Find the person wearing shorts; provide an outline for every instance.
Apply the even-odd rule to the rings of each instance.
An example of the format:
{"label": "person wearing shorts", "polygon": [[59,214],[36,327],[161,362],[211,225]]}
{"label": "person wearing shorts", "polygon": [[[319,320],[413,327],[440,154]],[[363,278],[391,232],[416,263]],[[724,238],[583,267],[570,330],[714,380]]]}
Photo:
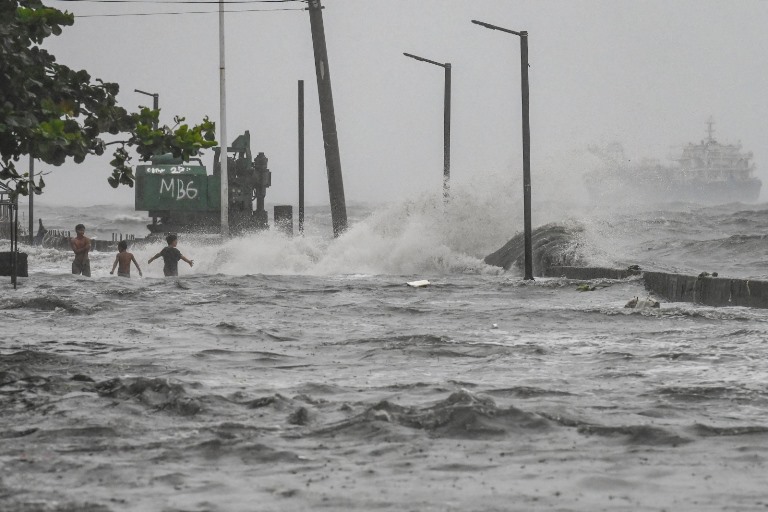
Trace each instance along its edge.
{"label": "person wearing shorts", "polygon": [[72,274],[81,275],[87,277],[91,277],[90,268],[90,264],[88,254],[91,248],[91,242],[89,238],[85,237],[85,228],[83,224],[79,224],[75,227],[76,237],[69,240],[70,246],[75,255],[72,265]]}
{"label": "person wearing shorts", "polygon": [[152,257],[148,260],[148,264],[150,264],[156,259],[162,257],[164,262],[163,272],[166,277],[174,276],[178,276],[178,261],[183,260],[191,266],[193,266],[194,261],[186,258],[181,253],[176,247],[178,242],[177,236],[174,234],[169,234],[166,238],[168,246],[164,248],[157,254]]}
{"label": "person wearing shorts", "polygon": [[120,277],[125,277],[130,278],[131,263],[134,263],[140,276],[143,276],[142,272],[133,254],[127,251],[128,246],[126,240],[121,240],[118,244],[118,254],[117,254],[110,274],[114,273],[116,266],[117,268],[117,275]]}

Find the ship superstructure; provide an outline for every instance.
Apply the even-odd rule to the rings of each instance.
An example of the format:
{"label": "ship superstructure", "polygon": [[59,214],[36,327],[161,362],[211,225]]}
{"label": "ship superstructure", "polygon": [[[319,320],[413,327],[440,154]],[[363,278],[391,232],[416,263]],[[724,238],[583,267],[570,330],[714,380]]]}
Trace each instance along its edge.
{"label": "ship superstructure", "polygon": [[658,202],[672,202],[679,201],[712,204],[735,202],[753,202],[758,199],[762,183],[755,175],[755,164],[751,161],[754,153],[743,151],[741,144],[722,144],[714,138],[713,119],[707,120],[707,138],[698,144],[688,143],[679,154],[671,159],[676,165],[663,165],[655,161],[647,160],[631,166],[620,146],[613,144],[602,156],[605,167],[585,174],[585,183],[593,200],[623,200],[629,197],[639,201]]}

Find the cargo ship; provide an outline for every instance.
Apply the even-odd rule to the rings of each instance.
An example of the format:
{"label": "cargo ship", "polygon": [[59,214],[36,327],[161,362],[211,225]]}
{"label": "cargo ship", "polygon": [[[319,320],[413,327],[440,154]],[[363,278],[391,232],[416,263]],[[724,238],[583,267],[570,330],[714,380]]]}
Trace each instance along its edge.
{"label": "cargo ship", "polygon": [[689,202],[703,204],[721,204],[735,202],[754,202],[758,200],[762,183],[760,179],[754,176],[755,166],[752,152],[743,151],[741,144],[722,144],[714,138],[713,122],[711,118],[707,121],[707,138],[698,144],[688,143],[679,154],[672,158],[674,165],[663,165],[657,161],[645,160],[637,164],[631,164],[626,158],[620,145],[614,143],[599,155],[603,161],[602,168],[585,173],[585,185],[592,201],[603,202],[631,201],[656,203],[675,202]]}

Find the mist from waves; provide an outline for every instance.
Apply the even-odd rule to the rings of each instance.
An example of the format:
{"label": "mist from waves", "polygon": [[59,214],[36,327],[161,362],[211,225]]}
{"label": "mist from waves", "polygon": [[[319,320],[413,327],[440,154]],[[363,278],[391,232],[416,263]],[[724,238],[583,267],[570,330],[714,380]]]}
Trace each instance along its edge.
{"label": "mist from waves", "polygon": [[704,206],[689,203],[651,204],[636,209],[597,207],[578,218],[583,229],[577,242],[583,259],[591,265],[623,268],[636,263],[644,269],[697,275],[702,272],[717,272],[719,276],[747,279],[768,279],[768,239],[768,205],[734,203],[715,206]]}
{"label": "mist from waves", "polygon": [[[444,203],[441,194],[424,194],[398,202],[380,205],[348,205],[349,230],[337,239],[333,238],[328,207],[307,207],[304,236],[288,236],[275,229],[234,237],[221,244],[217,236],[180,235],[178,247],[185,256],[196,261],[191,269],[181,261],[181,274],[225,274],[229,275],[268,274],[279,275],[406,274],[472,272],[498,272],[483,263],[482,259],[503,244],[520,229],[522,210],[517,202],[509,200],[504,186],[491,186],[489,180],[455,188],[451,201]],[[51,229],[81,222],[85,223],[87,235],[100,234],[114,226],[141,237],[141,227],[149,221],[139,212],[129,212],[126,207],[100,206],[85,208],[82,212],[70,207],[48,217],[56,220],[45,225]],[[21,246],[23,251],[29,253],[31,268],[51,272],[67,272],[71,256],[68,252],[36,247]],[[148,276],[162,276],[162,263],[145,266],[146,261],[166,244],[163,240],[148,245],[136,244],[130,248]],[[90,256],[93,277],[107,276],[115,254],[94,252]],[[294,230],[298,231],[297,209],[294,209]]]}
{"label": "mist from waves", "polygon": [[[452,184],[450,201],[444,202],[440,193],[425,193],[386,204],[348,204],[349,230],[336,240],[332,235],[330,211],[327,206],[307,206],[304,236],[291,237],[273,229],[219,242],[217,236],[180,235],[179,247],[183,254],[196,262],[192,269],[181,262],[181,274],[272,275],[338,275],[343,274],[424,276],[457,273],[498,273],[499,269],[485,265],[482,259],[505,244],[510,238],[523,230],[520,184],[513,172],[486,173],[471,182]],[[768,252],[764,238],[768,225],[766,205],[732,204],[706,207],[687,203],[661,204],[588,204],[581,193],[568,199],[568,186],[559,186],[543,179],[533,199],[533,229],[550,223],[570,227],[577,235],[568,250],[579,254],[579,260],[589,265],[621,268],[638,263],[643,269],[688,273],[717,272],[723,276],[758,279],[768,277],[765,263]],[[100,205],[82,208],[70,207],[43,207],[38,209],[48,229],[72,229],[77,222],[85,223],[88,235],[108,240],[110,231],[144,237],[149,218],[127,206]],[[72,256],[68,252],[23,245],[22,250],[30,255],[30,271],[68,272]],[[162,262],[147,266],[145,262],[166,244],[162,240],[149,245],[135,244],[131,249],[148,277],[162,276]],[[90,255],[93,277],[107,276],[115,254],[94,252]],[[298,211],[294,207],[294,231],[298,231]]]}

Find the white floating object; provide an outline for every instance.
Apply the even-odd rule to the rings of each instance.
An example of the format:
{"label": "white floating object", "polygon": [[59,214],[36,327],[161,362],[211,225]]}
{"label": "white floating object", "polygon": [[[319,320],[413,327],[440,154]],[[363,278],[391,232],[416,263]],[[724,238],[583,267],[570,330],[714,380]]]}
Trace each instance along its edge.
{"label": "white floating object", "polygon": [[431,284],[428,280],[416,280],[418,281],[413,281],[405,283],[409,286],[417,288],[419,287],[423,287],[427,286]]}

